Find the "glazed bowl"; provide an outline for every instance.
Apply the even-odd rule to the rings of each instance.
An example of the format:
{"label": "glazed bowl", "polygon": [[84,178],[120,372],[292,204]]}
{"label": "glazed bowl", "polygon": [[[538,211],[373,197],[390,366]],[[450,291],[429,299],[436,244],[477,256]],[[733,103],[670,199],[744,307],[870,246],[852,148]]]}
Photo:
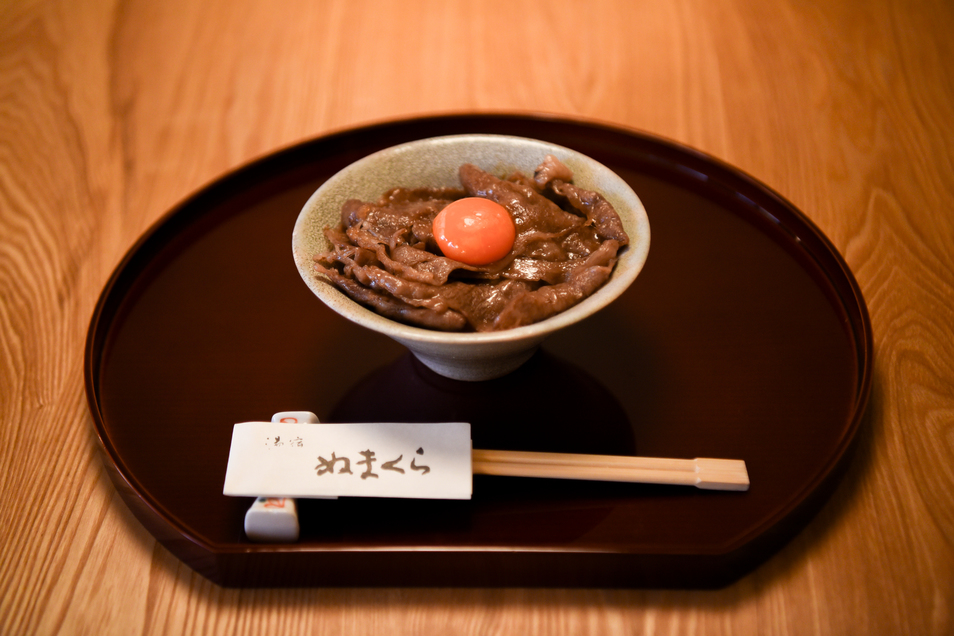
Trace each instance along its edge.
{"label": "glazed bowl", "polygon": [[[325,182],[306,202],[296,222],[292,237],[293,257],[305,283],[329,308],[356,324],[385,335],[407,347],[422,363],[441,375],[458,380],[473,381],[488,380],[508,374],[529,359],[547,336],[579,322],[610,304],[632,284],[646,261],[650,240],[649,222],[643,205],[631,187],[610,169],[577,151],[547,142],[513,136],[491,135],[458,135],[418,140],[382,150],[350,164]],[[339,224],[342,205],[348,198],[375,202],[386,191],[395,187],[459,187],[458,168],[468,162],[502,178],[519,171],[530,176],[547,154],[554,155],[574,172],[573,184],[599,192],[615,207],[631,243],[622,249],[610,279],[596,292],[573,307],[537,323],[500,331],[476,333],[444,332],[404,324],[382,316],[352,300],[316,271],[313,257],[332,248],[322,229]]]}

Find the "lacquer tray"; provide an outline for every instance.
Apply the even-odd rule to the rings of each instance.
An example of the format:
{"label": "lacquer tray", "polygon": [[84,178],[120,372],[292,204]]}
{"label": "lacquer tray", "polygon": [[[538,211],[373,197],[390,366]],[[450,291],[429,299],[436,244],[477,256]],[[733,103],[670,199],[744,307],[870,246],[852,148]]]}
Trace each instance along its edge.
{"label": "lacquer tray", "polygon": [[[165,547],[196,571],[222,586],[438,586],[713,587],[727,585],[758,566],[803,528],[831,493],[851,456],[871,383],[872,341],[866,306],[850,270],[825,236],[796,207],[762,184],[709,156],[646,134],[588,122],[518,115],[466,115],[422,118],[368,126],[307,141],[243,166],[197,192],[164,216],[131,249],[108,282],[92,317],[85,354],[88,403],[112,480],[137,518]],[[508,377],[486,383],[460,383],[435,376],[396,343],[346,322],[319,302],[301,281],[291,256],[291,231],[302,204],[325,179],[352,161],[379,149],[414,139],[456,133],[497,133],[534,137],[577,149],[613,168],[633,186],[648,211],[653,234],[648,262],[634,285],[612,307],[547,341],[530,363]],[[680,487],[476,476],[470,501],[355,499],[299,501],[302,540],[290,545],[254,544],[243,533],[243,516],[252,501],[221,495],[233,424],[285,410],[313,410],[322,421],[469,421],[475,448],[745,459],[752,483],[749,492],[719,492]]]}

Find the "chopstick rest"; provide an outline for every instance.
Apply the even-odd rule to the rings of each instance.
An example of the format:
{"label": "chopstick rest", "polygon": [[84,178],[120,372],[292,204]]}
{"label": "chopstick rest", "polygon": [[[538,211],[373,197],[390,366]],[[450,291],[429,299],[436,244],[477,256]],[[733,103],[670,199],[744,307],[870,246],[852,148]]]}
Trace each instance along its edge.
{"label": "chopstick rest", "polygon": [[320,423],[317,415],[309,411],[286,411],[273,414],[270,422],[277,423]]}
{"label": "chopstick rest", "polygon": [[[245,533],[250,540],[262,542],[293,542],[298,541],[300,530],[296,501],[292,498],[284,497],[258,497],[246,513],[244,520]],[[274,423],[318,423],[319,419],[314,413],[307,411],[287,411],[274,414],[270,421]]]}
{"label": "chopstick rest", "polygon": [[300,531],[296,501],[292,498],[280,497],[276,498],[268,497],[258,497],[246,513],[244,520],[245,533],[250,540],[258,542],[294,542],[298,540]]}
{"label": "chopstick rest", "polygon": [[[296,501],[289,497],[258,497],[246,513],[244,520],[245,533],[250,540],[262,542],[296,542],[300,532]],[[310,424],[320,423],[318,417],[311,411],[286,411],[273,414],[271,423],[297,424],[299,423]],[[333,499],[337,497],[315,497]]]}

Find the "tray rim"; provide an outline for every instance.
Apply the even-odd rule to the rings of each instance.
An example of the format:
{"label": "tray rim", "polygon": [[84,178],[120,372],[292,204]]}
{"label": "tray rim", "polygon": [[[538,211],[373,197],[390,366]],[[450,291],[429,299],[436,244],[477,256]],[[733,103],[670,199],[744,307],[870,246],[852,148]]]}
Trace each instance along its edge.
{"label": "tray rim", "polygon": [[[139,274],[129,272],[145,249],[200,200],[228,190],[250,173],[267,171],[271,165],[284,163],[296,153],[306,153],[313,145],[340,143],[353,136],[383,130],[472,122],[485,126],[499,125],[501,121],[575,127],[638,139],[643,143],[659,145],[667,151],[716,169],[725,178],[741,183],[783,209],[805,226],[816,245],[806,251],[835,288],[850,324],[845,327],[854,341],[858,376],[851,417],[824,467],[758,524],[718,549],[704,549],[690,553],[715,557],[725,556],[767,536],[783,519],[803,512],[823,484],[831,479],[839,479],[856,441],[869,402],[873,378],[873,338],[870,317],[861,289],[841,253],[809,216],[772,188],[746,172],[714,156],[677,141],[636,129],[593,119],[560,115],[504,112],[457,113],[394,118],[342,128],[294,142],[241,163],[190,192],[150,224],[131,245],[113,269],[98,298],[89,323],[84,356],[85,395],[102,457],[113,483],[137,517],[160,542],[184,540],[192,546],[185,550],[209,555],[286,553],[291,552],[352,552],[361,550],[294,544],[218,544],[198,536],[150,495],[126,464],[109,439],[98,390],[100,353],[117,314],[114,310],[103,324],[111,303],[122,304],[112,296],[128,276],[133,283]],[[479,553],[512,552],[512,547],[482,546],[454,546],[451,551]],[[377,551],[410,552],[448,551],[438,546],[388,546]],[[591,553],[595,551],[560,548],[531,551],[567,554]],[[168,536],[155,522],[169,526],[178,535]],[[653,555],[687,554],[660,550]],[[142,518],[143,513],[156,517],[151,524]]]}

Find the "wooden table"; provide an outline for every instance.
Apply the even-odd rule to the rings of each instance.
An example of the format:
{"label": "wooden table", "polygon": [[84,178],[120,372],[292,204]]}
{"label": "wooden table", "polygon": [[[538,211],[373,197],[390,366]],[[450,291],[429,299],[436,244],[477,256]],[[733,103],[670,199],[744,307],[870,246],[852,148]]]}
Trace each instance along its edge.
{"label": "wooden table", "polygon": [[[564,2],[344,1],[52,1],[4,2],[0,13],[0,441],[0,633],[528,634],[951,634],[954,627],[954,124],[954,5],[941,1],[812,2],[568,0]],[[749,577],[718,591],[614,590],[344,589],[234,590],[218,588],[181,563],[146,532],[122,503],[99,458],[83,385],[84,342],[93,307],[107,278],[137,237],[176,202],[231,168],[303,139],[363,124],[417,115],[460,112],[543,113],[606,122],[676,140],[722,159],[775,188],[809,216],[844,255],[866,296],[874,331],[874,384],[857,454],[835,495],[802,533]]]}

